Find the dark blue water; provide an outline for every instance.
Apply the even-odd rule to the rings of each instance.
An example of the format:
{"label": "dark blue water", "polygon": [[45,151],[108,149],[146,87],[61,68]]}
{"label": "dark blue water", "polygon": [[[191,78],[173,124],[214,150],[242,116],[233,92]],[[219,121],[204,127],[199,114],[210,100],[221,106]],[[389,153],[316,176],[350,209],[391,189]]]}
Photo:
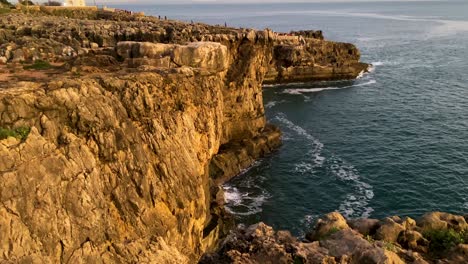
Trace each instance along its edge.
{"label": "dark blue water", "polygon": [[265,87],[264,100],[268,119],[284,130],[284,144],[280,151],[258,163],[246,173],[225,185],[228,208],[244,223],[263,221],[277,228],[288,229],[299,235],[319,216],[328,212],[338,210],[348,217],[381,217],[396,214],[416,217],[427,211],[439,210],[457,213],[468,213],[468,1],[435,1],[430,2],[328,3],[241,5],[190,5],[138,6],[133,8],[152,14],[173,18],[244,27],[269,28],[278,31],[305,29],[322,29],[328,39],[355,43],[360,48],[363,61],[374,63],[374,71],[355,81],[311,83],[288,86]]}

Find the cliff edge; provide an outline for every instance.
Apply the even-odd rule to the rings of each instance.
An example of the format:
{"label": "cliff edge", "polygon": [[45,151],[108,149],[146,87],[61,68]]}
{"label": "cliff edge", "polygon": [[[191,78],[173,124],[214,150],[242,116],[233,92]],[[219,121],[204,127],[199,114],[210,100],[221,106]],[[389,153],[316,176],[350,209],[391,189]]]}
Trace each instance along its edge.
{"label": "cliff edge", "polygon": [[[304,53],[329,47],[307,61],[297,62],[296,52],[285,54],[277,50],[295,49],[291,39],[280,40],[279,35],[269,30],[255,31],[160,20],[156,18],[98,13],[90,21],[36,12],[29,15],[14,13],[0,16],[0,257],[7,262],[49,263],[196,263],[203,253],[214,249],[220,236],[228,232],[230,222],[222,207],[222,192],[218,186],[279,146],[281,134],[277,128],[266,123],[263,106],[262,85],[267,75],[270,81],[293,81],[295,76],[310,80],[314,79],[315,70],[301,75],[284,73],[292,59],[292,69],[307,69],[307,65],[332,70],[320,71],[316,79],[343,77],[352,78],[367,68],[367,64],[360,64],[357,49],[349,44],[335,44],[318,39],[300,37]],[[328,53],[339,46],[339,53]],[[321,60],[325,55],[336,60]]]}

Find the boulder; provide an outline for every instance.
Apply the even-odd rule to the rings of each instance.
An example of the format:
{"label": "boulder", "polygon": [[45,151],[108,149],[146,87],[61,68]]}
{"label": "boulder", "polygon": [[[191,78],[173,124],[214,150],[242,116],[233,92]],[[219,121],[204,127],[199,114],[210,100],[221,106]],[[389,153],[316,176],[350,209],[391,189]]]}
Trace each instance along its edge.
{"label": "boulder", "polygon": [[362,235],[351,229],[344,229],[332,235],[326,239],[320,241],[320,246],[328,249],[330,255],[334,257],[339,258],[345,255],[350,256],[358,252],[364,251],[373,248],[372,244],[368,241],[362,238]]}
{"label": "boulder", "polygon": [[396,222],[391,218],[385,218],[383,221],[382,225],[380,227],[376,232],[375,238],[379,240],[383,240],[389,242],[396,242],[401,232],[402,232],[406,229],[401,225]]}
{"label": "boulder", "polygon": [[429,247],[429,242],[428,240],[424,238],[422,234],[416,231],[408,230],[403,231],[398,238],[398,243],[404,248],[420,252],[427,253],[428,245]]}
{"label": "boulder", "polygon": [[458,232],[468,229],[468,225],[464,217],[462,216],[439,212],[432,212],[426,214],[418,221],[418,225],[424,230],[432,230],[449,229],[453,229]]}
{"label": "boulder", "polygon": [[176,46],[173,53],[173,60],[177,65],[182,66],[187,66],[197,68],[201,68],[217,72],[224,71],[227,67],[229,61],[227,47],[219,43],[207,42],[194,42],[184,46]]}
{"label": "boulder", "polygon": [[347,223],[345,219],[341,214],[337,212],[333,212],[326,215],[322,218],[318,220],[312,232],[307,234],[305,237],[311,241],[314,241],[322,239],[329,235],[330,235],[337,231],[350,228]]}
{"label": "boulder", "polygon": [[354,264],[364,264],[362,263],[369,264],[403,264],[405,263],[398,255],[391,251],[386,250],[381,248],[372,248],[370,249],[361,251],[357,251],[351,258],[351,263]]}

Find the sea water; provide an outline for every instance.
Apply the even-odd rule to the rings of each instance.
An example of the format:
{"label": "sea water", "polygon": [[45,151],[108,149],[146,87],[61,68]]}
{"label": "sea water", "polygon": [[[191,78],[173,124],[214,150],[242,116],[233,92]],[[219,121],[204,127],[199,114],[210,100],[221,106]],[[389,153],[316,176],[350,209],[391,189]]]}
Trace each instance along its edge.
{"label": "sea water", "polygon": [[285,32],[303,29],[323,29],[326,39],[354,43],[360,49],[363,61],[373,64],[372,71],[356,80],[307,83],[264,87],[264,102],[268,121],[279,126],[283,132],[283,145],[279,151],[255,164],[247,172],[224,185],[227,208],[241,222],[248,224],[263,221],[279,229],[286,229],[301,236],[320,215],[336,210],[349,218],[366,217],[379,218],[395,214],[416,217],[428,211],[440,210],[455,213],[468,213],[468,1],[425,1],[279,4],[223,4],[120,6],[126,9],[141,10],[149,14],[176,19],[258,29],[268,28]]}

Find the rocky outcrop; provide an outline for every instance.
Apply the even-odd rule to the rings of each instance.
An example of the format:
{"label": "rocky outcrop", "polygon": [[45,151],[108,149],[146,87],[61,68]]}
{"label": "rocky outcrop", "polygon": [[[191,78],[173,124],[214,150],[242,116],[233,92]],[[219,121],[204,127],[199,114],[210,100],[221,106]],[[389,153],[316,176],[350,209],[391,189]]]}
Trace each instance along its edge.
{"label": "rocky outcrop", "polygon": [[288,36],[278,39],[278,43],[274,48],[274,58],[265,79],[265,83],[277,83],[302,82],[322,80],[345,79],[353,79],[368,70],[369,65],[359,61],[360,57],[360,52],[353,44],[332,42],[321,39],[311,38],[305,38],[301,36]]}
{"label": "rocky outcrop", "polygon": [[[403,220],[397,216],[386,218],[382,220],[372,219],[362,219],[346,220],[339,213],[333,212],[318,220],[313,230],[306,236],[309,240],[301,241],[293,237],[288,231],[275,231],[270,227],[262,223],[251,226],[247,228],[240,226],[229,235],[221,244],[220,250],[215,253],[205,255],[200,263],[337,263],[350,264],[373,263],[377,264],[430,263],[466,263],[468,245],[464,244],[468,239],[463,217],[439,212],[430,213],[423,216],[418,224],[412,219],[407,217]],[[456,219],[459,221],[453,226],[439,226],[441,219]],[[365,229],[365,233],[360,232]]]}

